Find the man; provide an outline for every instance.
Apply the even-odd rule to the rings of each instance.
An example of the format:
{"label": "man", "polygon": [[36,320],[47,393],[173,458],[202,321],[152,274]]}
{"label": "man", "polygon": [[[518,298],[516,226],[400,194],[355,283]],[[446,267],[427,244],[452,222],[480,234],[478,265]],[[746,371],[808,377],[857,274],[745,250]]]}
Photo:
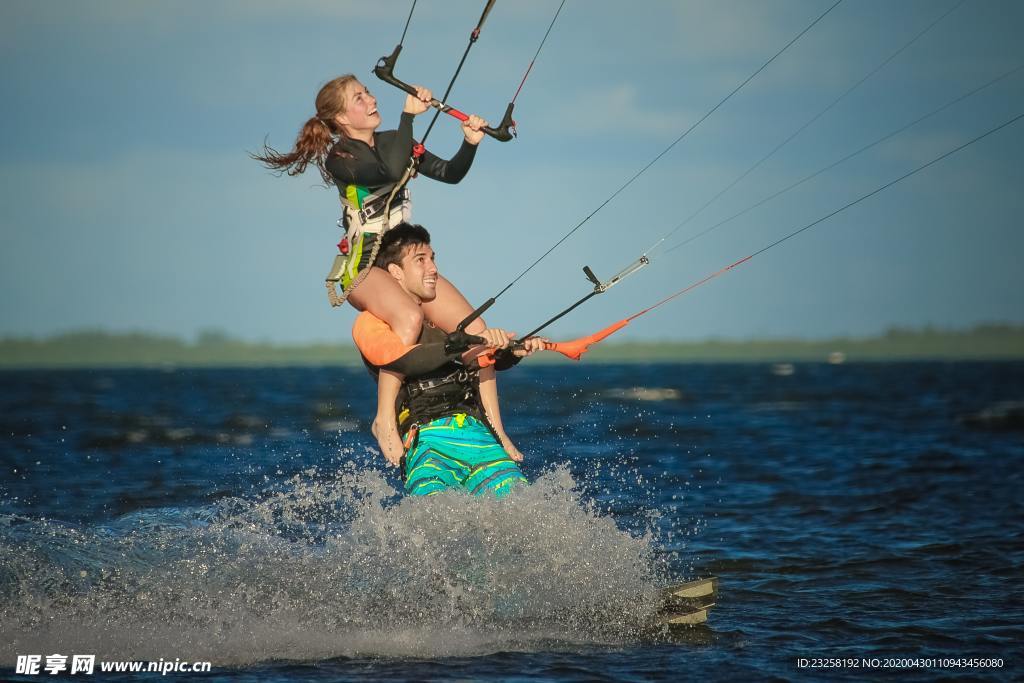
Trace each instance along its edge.
{"label": "man", "polygon": [[[363,311],[353,324],[353,339],[371,373],[378,379],[382,372],[402,378],[396,396],[383,387],[398,383],[379,384],[378,415],[372,430],[387,461],[400,467],[407,494],[428,496],[450,488],[460,488],[477,495],[489,491],[503,497],[516,484],[526,480],[515,461],[523,458],[510,442],[503,448],[492,425],[496,410],[488,411],[480,402],[477,373],[481,363],[493,359],[497,349],[508,349],[514,335],[502,329],[485,329],[478,337],[457,333],[449,336],[426,321],[416,345],[406,346],[385,321]],[[384,234],[374,267],[385,269],[418,306],[435,298],[438,274],[428,232],[422,226],[401,223]],[[535,338],[523,341],[514,353],[517,359],[543,348],[543,339]],[[468,352],[468,342],[481,345]]]}

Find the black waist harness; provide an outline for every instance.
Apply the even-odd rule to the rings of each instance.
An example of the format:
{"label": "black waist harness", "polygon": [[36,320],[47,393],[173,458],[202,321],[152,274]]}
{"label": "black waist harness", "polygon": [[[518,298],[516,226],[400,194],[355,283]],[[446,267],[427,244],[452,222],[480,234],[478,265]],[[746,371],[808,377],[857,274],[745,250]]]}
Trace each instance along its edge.
{"label": "black waist harness", "polygon": [[452,363],[447,365],[431,376],[411,379],[404,382],[398,396],[398,419],[400,432],[404,434],[414,425],[425,424],[437,419],[459,413],[465,413],[486,423],[479,403],[478,390],[479,384],[478,371]]}

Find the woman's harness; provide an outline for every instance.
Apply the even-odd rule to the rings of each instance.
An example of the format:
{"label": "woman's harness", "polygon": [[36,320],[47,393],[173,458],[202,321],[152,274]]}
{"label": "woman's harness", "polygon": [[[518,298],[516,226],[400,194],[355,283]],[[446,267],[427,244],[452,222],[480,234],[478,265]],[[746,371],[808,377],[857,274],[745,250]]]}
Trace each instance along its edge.
{"label": "woman's harness", "polygon": [[[340,253],[336,255],[325,281],[329,303],[333,308],[342,305],[354,289],[365,279],[377,256],[383,234],[394,225],[411,220],[411,195],[406,183],[415,175],[418,156],[414,154],[399,181],[391,185],[385,185],[355,204],[341,192],[342,215],[338,220],[338,227],[346,231],[337,246]],[[364,259],[362,252],[364,237],[374,235],[369,256]],[[339,294],[338,283],[343,283]]]}

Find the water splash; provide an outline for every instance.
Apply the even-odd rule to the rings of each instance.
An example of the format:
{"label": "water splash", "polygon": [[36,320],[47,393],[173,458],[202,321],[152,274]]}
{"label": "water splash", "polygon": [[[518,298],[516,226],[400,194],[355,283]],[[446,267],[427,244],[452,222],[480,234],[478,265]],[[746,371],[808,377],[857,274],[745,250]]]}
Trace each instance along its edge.
{"label": "water splash", "polygon": [[317,660],[340,656],[460,656],[565,645],[621,643],[638,639],[658,606],[658,588],[663,572],[650,535],[630,536],[583,498],[567,468],[550,470],[505,500],[450,494],[419,499],[400,497],[380,471],[347,469],[324,477],[312,469],[254,500],[232,498],[204,507],[152,509],[133,513],[101,526],[79,526],[0,514],[0,661],[12,662],[16,653],[79,652],[109,659],[207,659],[224,666],[271,660]]}

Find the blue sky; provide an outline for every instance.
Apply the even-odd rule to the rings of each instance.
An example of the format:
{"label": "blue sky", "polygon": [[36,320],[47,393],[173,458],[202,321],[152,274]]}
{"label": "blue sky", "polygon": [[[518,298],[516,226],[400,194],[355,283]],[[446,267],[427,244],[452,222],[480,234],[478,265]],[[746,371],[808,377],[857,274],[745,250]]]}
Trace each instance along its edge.
{"label": "blue sky", "polygon": [[[74,329],[140,330],[189,336],[213,327],[246,339],[283,342],[348,341],[353,309],[330,310],[321,284],[338,242],[336,193],[311,172],[300,178],[276,178],[246,156],[264,142],[288,148],[323,81],[353,71],[378,95],[386,126],[396,124],[403,95],[371,77],[375,60],[395,47],[410,3],[325,1],[79,2],[9,0],[0,6],[1,93],[0,226],[2,230],[0,336],[41,336]],[[470,175],[458,186],[414,181],[415,219],[432,231],[441,269],[475,302],[494,294],[832,3],[828,0],[618,3],[569,0],[517,103],[518,139],[505,144],[485,139]],[[622,333],[622,338],[679,339],[869,335],[893,326],[966,326],[985,321],[1023,322],[1024,126],[1021,121],[644,317]],[[503,297],[487,319],[521,333],[588,291],[582,265],[606,277],[623,267],[958,1],[845,1]],[[672,245],[1024,62],[1024,6],[1020,2],[969,0],[667,241]],[[677,251],[655,250],[651,266],[559,323],[550,333],[557,339],[593,331],[756,250],[1024,110],[1024,72],[1020,72]],[[498,0],[450,101],[465,110],[497,120],[518,83],[558,3]],[[484,2],[421,0],[397,72],[404,79],[443,91]],[[430,136],[430,149],[445,157],[456,150],[460,136],[455,120],[443,118]]]}

